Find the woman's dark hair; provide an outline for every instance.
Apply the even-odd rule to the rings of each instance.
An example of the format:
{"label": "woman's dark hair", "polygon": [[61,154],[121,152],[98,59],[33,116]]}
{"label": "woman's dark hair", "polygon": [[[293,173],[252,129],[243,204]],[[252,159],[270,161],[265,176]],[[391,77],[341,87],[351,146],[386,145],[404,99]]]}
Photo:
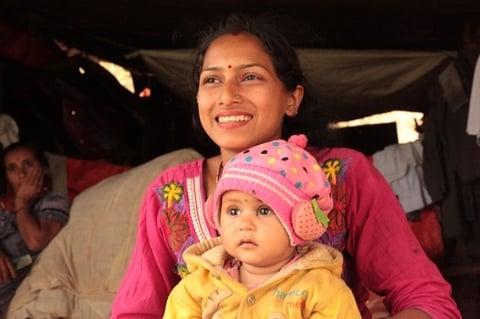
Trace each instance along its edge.
{"label": "woman's dark hair", "polygon": [[200,39],[194,58],[193,72],[194,88],[198,88],[198,83],[206,52],[213,41],[222,36],[228,34],[234,34],[247,33],[253,35],[261,41],[265,50],[269,55],[271,59],[278,77],[289,91],[293,91],[297,85],[304,85],[305,81],[299,62],[297,55],[295,51],[284,36],[272,25],[259,18],[248,17],[237,14],[232,14],[218,24],[208,29],[208,31],[203,33]]}
{"label": "woman's dark hair", "polygon": [[[287,90],[292,91],[300,84],[304,87],[304,97],[300,106],[298,114],[296,118],[285,117],[282,136],[287,137],[294,133],[305,131],[310,127],[309,123],[301,121],[303,117],[312,121],[312,112],[316,113],[314,105],[314,100],[310,93],[309,87],[301,68],[297,54],[286,38],[274,25],[267,22],[269,19],[266,17],[249,17],[238,14],[232,14],[217,24],[211,27],[205,32],[201,34],[200,40],[193,61],[193,92],[197,91],[199,83],[199,79],[206,52],[213,41],[224,35],[231,34],[247,33],[252,35],[259,39],[263,45],[264,49],[271,59],[277,76],[285,86]],[[198,107],[194,104],[192,109],[194,128],[198,134],[209,140],[200,123],[198,111]],[[325,127],[324,123],[316,122],[316,128]],[[317,115],[317,119],[324,118]]]}
{"label": "woman's dark hair", "polygon": [[28,142],[21,141],[11,144],[2,150],[0,166],[1,171],[0,180],[0,195],[6,194],[7,188],[8,183],[6,175],[5,158],[8,154],[19,149],[26,149],[31,150],[33,154],[43,167],[48,168],[49,166],[48,161],[43,151],[38,147],[33,144]]}

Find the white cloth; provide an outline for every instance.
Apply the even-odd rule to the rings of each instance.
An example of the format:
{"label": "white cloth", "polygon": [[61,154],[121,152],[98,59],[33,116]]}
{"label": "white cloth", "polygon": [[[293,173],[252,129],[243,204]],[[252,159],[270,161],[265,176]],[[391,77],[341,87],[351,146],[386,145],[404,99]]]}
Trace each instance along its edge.
{"label": "white cloth", "polygon": [[12,144],[19,141],[19,130],[17,125],[14,119],[8,115],[6,114],[0,114],[0,142],[3,146],[3,148],[5,148],[11,144]]}
{"label": "white cloth", "polygon": [[467,124],[467,128],[466,130],[469,135],[477,136],[477,142],[480,142],[480,55],[477,59],[473,80],[471,93],[469,106],[469,110]]}
{"label": "white cloth", "polygon": [[394,180],[390,184],[392,189],[396,195],[406,213],[412,212],[423,208],[432,203],[432,199],[425,186],[423,176],[423,170],[422,166],[418,165],[416,166],[409,166],[406,175],[401,178]]}
{"label": "white cloth", "polygon": [[387,146],[382,150],[375,153],[372,156],[374,162],[374,166],[379,169],[386,179],[390,182],[403,177],[407,174],[409,166],[415,166],[423,164],[423,148],[420,140],[411,143],[397,144]]}
{"label": "white cloth", "polygon": [[410,143],[398,144],[390,145],[372,155],[374,166],[379,170],[389,183],[393,191],[399,200],[405,212],[408,213],[422,208],[432,203],[432,199],[425,186],[423,175],[423,148],[420,140]]}

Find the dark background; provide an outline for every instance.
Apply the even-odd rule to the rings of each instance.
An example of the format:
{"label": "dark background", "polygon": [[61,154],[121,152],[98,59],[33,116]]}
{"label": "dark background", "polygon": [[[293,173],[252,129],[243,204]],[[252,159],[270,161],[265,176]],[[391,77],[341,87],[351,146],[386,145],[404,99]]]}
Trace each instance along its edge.
{"label": "dark background", "polygon": [[[125,56],[140,49],[195,48],[198,31],[232,12],[266,15],[277,25],[296,48],[382,49],[421,50],[455,50],[460,40],[464,24],[477,21],[480,16],[480,0],[414,0],[320,1],[309,0],[295,1],[283,0],[269,1],[209,0],[205,1],[111,0],[42,1],[2,0],[0,4],[0,111],[11,114],[19,125],[22,138],[30,140],[53,152],[86,159],[102,159],[113,163],[135,165],[172,150],[184,147],[194,147],[205,153],[214,152],[211,146],[201,144],[192,128],[190,104],[176,96],[156,81],[139,60]],[[124,66],[132,72],[136,87],[140,91],[148,84],[153,92],[151,98],[143,99],[129,93],[107,72],[81,54],[69,59],[53,42],[54,39],[98,57]],[[88,72],[80,75],[80,67]],[[344,137],[353,135],[345,132]]]}

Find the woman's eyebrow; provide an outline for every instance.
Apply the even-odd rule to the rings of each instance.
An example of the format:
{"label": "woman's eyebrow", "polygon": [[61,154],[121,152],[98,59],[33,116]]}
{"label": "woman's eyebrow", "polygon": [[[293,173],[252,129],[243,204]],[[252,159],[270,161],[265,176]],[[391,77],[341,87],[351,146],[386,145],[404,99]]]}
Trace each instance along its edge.
{"label": "woman's eyebrow", "polygon": [[223,68],[219,67],[213,66],[214,67],[210,67],[202,68],[201,72],[204,73],[202,72],[211,71],[218,71],[222,69]]}
{"label": "woman's eyebrow", "polygon": [[238,68],[243,69],[244,69],[252,67],[259,67],[265,69],[267,68],[265,67],[261,64],[257,63],[251,63],[249,64],[244,64],[239,66]]}
{"label": "woman's eyebrow", "polygon": [[[242,64],[234,68],[239,69],[245,69],[253,67],[259,67],[264,69],[268,69],[266,67],[261,64],[257,63],[250,63],[246,64]],[[212,71],[217,71],[225,69],[225,68],[218,66],[212,66],[210,67],[206,67],[201,70],[201,72]]]}

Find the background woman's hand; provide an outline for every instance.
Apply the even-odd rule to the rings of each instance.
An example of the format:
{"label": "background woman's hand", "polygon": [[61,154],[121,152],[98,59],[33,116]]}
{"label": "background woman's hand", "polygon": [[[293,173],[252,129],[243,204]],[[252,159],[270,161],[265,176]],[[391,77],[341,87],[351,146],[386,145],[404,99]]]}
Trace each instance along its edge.
{"label": "background woman's hand", "polygon": [[6,255],[3,251],[0,250],[0,284],[8,282],[12,280],[16,277],[16,272],[13,264],[10,257]]}
{"label": "background woman's hand", "polygon": [[39,198],[43,190],[44,178],[44,171],[41,167],[30,171],[24,178],[15,195],[15,202],[18,204],[29,205],[38,198]]}

